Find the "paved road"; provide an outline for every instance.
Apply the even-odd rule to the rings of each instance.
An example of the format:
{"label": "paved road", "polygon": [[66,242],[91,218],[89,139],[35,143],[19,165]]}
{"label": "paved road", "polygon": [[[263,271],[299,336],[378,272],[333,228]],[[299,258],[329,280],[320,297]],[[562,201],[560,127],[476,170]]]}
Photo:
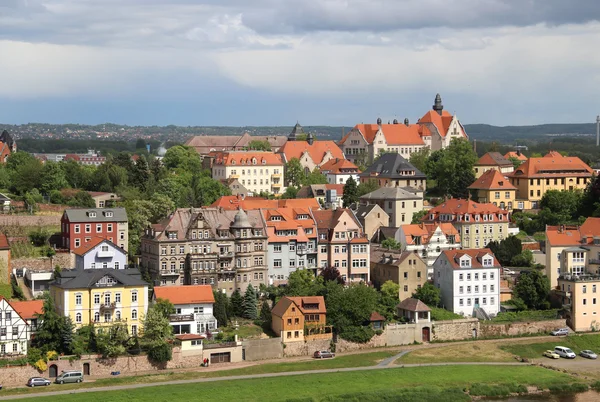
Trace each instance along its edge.
{"label": "paved road", "polygon": [[[512,366],[524,365],[524,363],[513,362],[507,363],[500,363],[496,362],[482,363],[477,362],[473,363],[438,363],[414,364],[392,365],[390,363],[409,351],[405,351],[391,358],[385,360],[375,366],[346,368],[328,369],[274,373],[259,374],[253,375],[233,376],[195,379],[189,380],[180,380],[143,384],[136,384],[105,387],[75,389],[60,391],[33,393],[0,397],[0,400],[13,400],[31,398],[45,397],[94,392],[100,392],[125,390],[161,386],[212,382],[223,381],[240,380],[290,376],[310,374],[317,374],[361,371],[390,369],[408,367],[435,366],[464,365],[488,365],[497,366],[499,365]],[[381,364],[389,360],[387,364],[383,365]]]}

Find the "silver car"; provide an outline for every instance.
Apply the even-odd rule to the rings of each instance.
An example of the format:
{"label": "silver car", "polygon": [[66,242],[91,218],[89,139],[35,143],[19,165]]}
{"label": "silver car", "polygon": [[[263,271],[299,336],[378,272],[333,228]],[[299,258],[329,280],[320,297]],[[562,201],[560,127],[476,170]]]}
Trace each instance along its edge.
{"label": "silver car", "polygon": [[589,350],[583,350],[580,352],[580,356],[585,358],[592,359],[597,359],[597,356],[593,351]]}
{"label": "silver car", "polygon": [[29,387],[42,386],[49,386],[51,382],[48,379],[40,377],[32,377],[28,380],[27,384]]}

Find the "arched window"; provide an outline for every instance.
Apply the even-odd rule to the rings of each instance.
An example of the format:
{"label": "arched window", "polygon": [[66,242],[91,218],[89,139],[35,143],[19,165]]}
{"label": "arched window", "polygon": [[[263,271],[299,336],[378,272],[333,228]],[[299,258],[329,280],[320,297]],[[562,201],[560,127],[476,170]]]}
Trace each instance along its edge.
{"label": "arched window", "polygon": [[82,315],[81,313],[77,313],[76,316],[76,323],[81,323],[82,321]]}
{"label": "arched window", "polygon": [[100,320],[100,314],[99,312],[95,312],[94,316],[94,320],[95,322],[99,322]]}
{"label": "arched window", "polygon": [[121,313],[120,311],[116,311],[116,312],[115,316],[116,320],[121,320]]}
{"label": "arched window", "polygon": [[137,318],[137,310],[133,309],[131,312],[131,316],[132,320],[136,320]]}

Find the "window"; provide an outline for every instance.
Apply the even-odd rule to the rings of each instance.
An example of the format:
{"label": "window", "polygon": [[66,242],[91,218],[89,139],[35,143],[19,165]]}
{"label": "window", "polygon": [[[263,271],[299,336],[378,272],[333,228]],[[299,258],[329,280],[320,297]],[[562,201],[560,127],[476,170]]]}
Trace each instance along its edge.
{"label": "window", "polygon": [[115,296],[115,303],[121,303],[121,293],[116,293]]}
{"label": "window", "polygon": [[459,280],[462,281],[463,281],[464,277],[464,275],[463,274],[459,274]]}
{"label": "window", "polygon": [[490,292],[494,292],[494,285],[490,285]]}
{"label": "window", "polygon": [[99,303],[100,305],[100,294],[94,294],[94,304],[98,305]]}
{"label": "window", "polygon": [[114,269],[120,269],[120,264],[119,262],[115,262],[114,265]]}
{"label": "window", "polygon": [[459,293],[462,293],[460,294],[464,293],[464,288],[465,287],[461,286],[459,288]]}
{"label": "window", "polygon": [[94,320],[95,322],[99,322],[100,320],[100,314],[99,312],[95,312],[94,315]]}
{"label": "window", "polygon": [[471,300],[469,297],[467,300],[467,305],[470,306],[471,306]]}
{"label": "window", "polygon": [[102,224],[96,224],[96,233],[101,233],[102,231]]}
{"label": "window", "polygon": [[137,320],[137,310],[135,309],[134,308],[131,312],[131,316],[132,320]]}
{"label": "window", "polygon": [[107,232],[112,232],[113,230],[113,225],[110,223],[108,223],[107,226]]}
{"label": "window", "polygon": [[403,279],[408,279],[408,272],[404,272],[403,277],[405,278]]}
{"label": "window", "polygon": [[583,305],[586,305],[587,303],[587,299],[582,299]]}
{"label": "window", "polygon": [[404,292],[408,292],[408,285],[404,285]]}
{"label": "window", "polygon": [[482,275],[482,279],[485,280],[487,280],[487,273],[483,273]]}
{"label": "window", "polygon": [[494,297],[490,297],[490,305],[494,305]]}
{"label": "window", "polygon": [[80,241],[82,241],[78,238],[76,238],[74,243],[75,247],[76,248],[80,247]]}
{"label": "window", "polygon": [[471,286],[467,286],[467,293],[471,293]]}
{"label": "window", "polygon": [[282,245],[280,244],[275,244],[274,247],[274,252],[281,252],[282,250]]}
{"label": "window", "polygon": [[487,298],[483,297],[485,298],[482,298],[482,305],[486,305],[487,303]]}
{"label": "window", "polygon": [[490,280],[494,280],[494,273],[490,273]]}
{"label": "window", "polygon": [[86,224],[85,227],[85,233],[91,233],[91,224]]}
{"label": "window", "polygon": [[80,233],[80,226],[81,225],[78,224],[74,225],[74,233]]}
{"label": "window", "polygon": [[137,302],[138,298],[138,294],[137,291],[132,291],[131,296],[131,302]]}
{"label": "window", "polygon": [[476,273],[474,275],[474,280],[479,280],[479,275],[480,274]]}
{"label": "window", "polygon": [[487,292],[487,285],[483,285],[482,288],[482,292],[485,292],[483,293]]}
{"label": "window", "polygon": [[81,294],[77,294],[75,297],[76,306],[77,305],[82,305],[82,296]]}
{"label": "window", "polygon": [[464,299],[460,298],[462,299],[459,299],[459,305],[462,306],[464,305]]}
{"label": "window", "polygon": [[81,313],[77,313],[76,316],[76,323],[82,323],[82,315]]}
{"label": "window", "polygon": [[471,275],[469,272],[467,275],[467,280],[471,280]]}
{"label": "window", "polygon": [[12,329],[12,335],[14,336],[18,336],[18,328],[17,326],[13,326]]}

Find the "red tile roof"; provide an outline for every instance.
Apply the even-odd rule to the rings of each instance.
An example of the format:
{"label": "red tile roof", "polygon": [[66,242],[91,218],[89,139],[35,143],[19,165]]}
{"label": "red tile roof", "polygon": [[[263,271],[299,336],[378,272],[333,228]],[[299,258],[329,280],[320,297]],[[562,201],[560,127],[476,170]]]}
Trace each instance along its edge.
{"label": "red tile roof", "polygon": [[513,163],[503,157],[500,153],[496,152],[488,152],[482,156],[475,164],[475,166],[507,166],[512,167]]}
{"label": "red tile roof", "polygon": [[312,145],[305,141],[289,141],[284,144],[278,152],[284,154],[287,161],[289,161],[293,158],[300,159],[306,151],[315,164],[320,165],[327,154],[329,153],[333,159],[345,159],[344,154],[337,144],[333,141],[328,140],[326,141],[314,141]]}
{"label": "red tile roof", "polygon": [[[483,249],[473,249],[451,250],[447,250],[443,251],[441,255],[444,255],[450,264],[454,269],[461,269],[460,262],[460,258],[466,255],[471,257],[471,266],[468,268],[501,268],[500,264],[490,249],[485,248]],[[493,266],[483,266],[482,262],[482,258],[487,255],[493,256]]]}
{"label": "red tile roof", "polygon": [[[258,167],[263,166],[282,166],[284,163],[281,155],[272,152],[260,151],[234,151],[230,152],[210,152],[209,155],[214,157],[214,165],[237,166],[243,167],[246,166],[254,166]],[[257,164],[253,164],[255,160]]]}
{"label": "red tile roof", "polygon": [[323,173],[327,172],[332,174],[349,173],[359,173],[361,172],[357,166],[353,163],[348,160],[344,159],[331,159],[320,167],[321,172]]}
{"label": "red tile roof", "polygon": [[513,172],[508,175],[512,178],[550,178],[571,177],[575,176],[582,177],[591,177],[594,173],[593,169],[586,164],[578,157],[567,156],[563,156],[557,152],[552,151],[541,158],[530,158],[522,164]]}
{"label": "red tile roof", "polygon": [[376,124],[359,124],[340,141],[340,144],[344,144],[346,140],[352,131],[359,131],[368,143],[372,144],[376,135],[380,129],[384,136],[387,144],[392,146],[401,145],[424,145],[424,142],[421,136],[421,126],[418,124],[409,125],[401,124],[383,124],[380,126]]}
{"label": "red tile roof", "polygon": [[11,304],[14,310],[24,319],[32,319],[36,318],[36,314],[42,314],[44,301],[42,300],[29,300],[27,301],[12,301]]}
{"label": "red tile roof", "polygon": [[[83,242],[83,244],[79,247],[73,250],[73,253],[76,255],[82,256],[84,255],[100,244],[105,241],[114,245],[114,243],[112,243],[108,240],[104,238],[100,237],[92,237],[90,241],[88,242]],[[118,246],[114,246],[117,247],[118,249]]]}
{"label": "red tile roof", "polygon": [[[323,296],[307,296],[291,297],[287,297],[292,300],[299,308],[303,314],[308,314],[315,313],[326,314],[327,310],[326,311],[325,301]],[[316,304],[318,305],[317,309],[310,309],[306,308],[306,304]]]}
{"label": "red tile roof", "polygon": [[415,245],[414,237],[421,237],[421,244],[424,245],[428,244],[435,231],[439,228],[446,236],[455,235],[455,243],[460,243],[460,238],[458,230],[450,223],[433,223],[431,224],[422,223],[418,224],[401,225],[401,227],[406,239],[408,245]]}
{"label": "red tile roof", "polygon": [[182,341],[195,340],[205,339],[206,337],[202,335],[194,334],[182,334],[174,336],[178,339]]}
{"label": "red tile roof", "polygon": [[508,179],[498,171],[494,169],[490,169],[484,173],[481,177],[477,179],[468,187],[469,189],[502,190],[516,190],[516,187],[512,185]]}
{"label": "red tile roof", "polygon": [[163,286],[154,288],[154,295],[156,299],[160,299],[169,300],[173,305],[188,304],[215,303],[212,287],[209,285],[184,285],[182,286]]}
{"label": "red tile roof", "polygon": [[3,250],[10,249],[10,247],[7,236],[3,233],[0,233],[0,249]]}
{"label": "red tile roof", "polygon": [[[288,242],[291,240],[295,240],[299,242],[308,242],[309,238],[317,238],[317,228],[315,222],[312,217],[309,210],[304,208],[277,208],[275,209],[265,209],[261,210],[267,227],[268,242]],[[279,230],[296,230],[296,235],[292,236],[279,236],[275,233]],[[298,219],[299,215],[305,215],[307,219]],[[313,234],[306,234],[306,229],[311,229]],[[274,217],[277,217],[281,220],[273,220]]]}
{"label": "red tile roof", "polygon": [[452,198],[429,210],[429,211],[423,220],[426,221],[431,220],[430,217],[433,213],[435,219],[437,219],[439,214],[462,215],[467,214],[471,215],[492,214],[501,214],[505,215],[507,213],[491,203],[479,203],[469,200]]}
{"label": "red tile roof", "polygon": [[441,117],[436,111],[430,110],[419,120],[419,124],[426,123],[432,123],[437,129],[442,138],[444,138],[448,132],[450,125],[452,121],[453,117],[450,113],[443,109]]}
{"label": "red tile roof", "polygon": [[511,158],[515,158],[521,161],[526,161],[527,159],[527,157],[521,153],[519,151],[519,153],[512,151],[508,152],[504,155],[504,158],[508,160]]}
{"label": "red tile roof", "polygon": [[276,208],[299,207],[319,209],[320,205],[317,199],[313,198],[305,199],[281,199],[269,200],[259,197],[245,197],[233,195],[231,196],[223,196],[216,200],[210,207],[216,207],[228,210],[236,210],[240,208],[246,210],[244,211],[271,208]]}

